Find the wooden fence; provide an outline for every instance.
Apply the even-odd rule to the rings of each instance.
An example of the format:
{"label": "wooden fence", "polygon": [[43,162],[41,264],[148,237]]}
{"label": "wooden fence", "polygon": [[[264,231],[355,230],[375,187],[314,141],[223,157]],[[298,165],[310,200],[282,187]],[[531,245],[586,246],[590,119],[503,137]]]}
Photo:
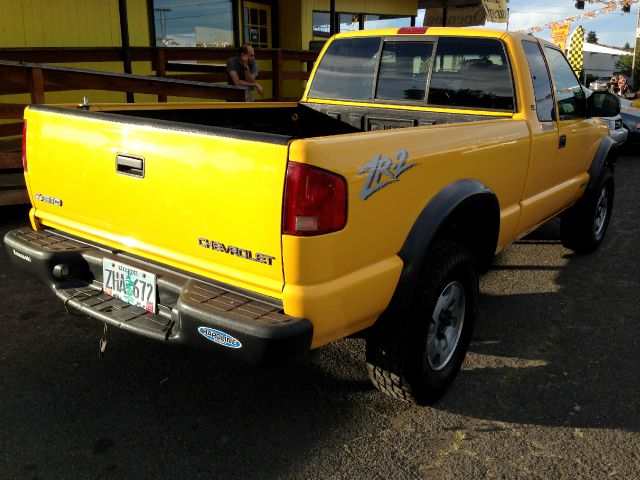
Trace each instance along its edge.
{"label": "wooden fence", "polygon": [[[20,48],[0,49],[0,119],[10,121],[0,124],[0,205],[24,203],[27,198],[21,174],[15,170],[21,168],[20,147],[20,138],[6,139],[22,135],[22,113],[27,104],[2,103],[2,95],[21,94],[30,94],[31,103],[46,103],[45,93],[69,90],[99,90],[127,92],[127,98],[132,100],[134,92],[156,95],[159,102],[166,102],[168,96],[187,97],[233,101],[244,101],[247,88],[226,85],[225,61],[236,53],[230,49],[132,47],[129,52],[132,62],[148,62],[155,75],[146,76],[55,66],[60,63],[69,64],[81,62],[123,62],[125,52],[119,47],[80,48]],[[283,84],[286,80],[307,80],[317,55],[315,52],[275,49],[256,49],[256,58],[271,61],[271,70],[260,71],[260,80],[271,80],[273,85],[273,100],[285,100]],[[285,65],[295,65],[291,70],[284,70]]]}

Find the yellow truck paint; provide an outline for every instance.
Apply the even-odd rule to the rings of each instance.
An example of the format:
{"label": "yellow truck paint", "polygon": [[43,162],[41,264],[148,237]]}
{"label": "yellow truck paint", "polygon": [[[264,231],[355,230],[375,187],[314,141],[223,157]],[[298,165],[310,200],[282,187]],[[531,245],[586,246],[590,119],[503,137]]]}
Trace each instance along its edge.
{"label": "yellow truck paint", "polygon": [[[311,350],[353,334],[366,336],[369,374],[376,385],[399,398],[423,404],[435,400],[460,368],[470,337],[477,303],[478,275],[496,253],[562,211],[563,243],[577,251],[593,250],[602,240],[610,218],[616,148],[596,114],[615,113],[615,107],[597,107],[594,98],[602,95],[603,105],[612,100],[603,93],[584,98],[577,80],[547,69],[546,44],[526,35],[475,29],[431,28],[404,34],[395,29],[340,34],[325,45],[301,102],[249,104],[92,105],[89,112],[38,106],[26,109],[28,170],[24,172],[33,206],[29,220],[40,236],[24,231],[10,232],[4,243],[17,252],[11,260],[48,283],[67,302],[80,295],[74,306],[101,320],[155,338],[210,347],[215,344],[243,358],[266,364],[305,359]],[[161,302],[153,324],[129,324],[95,309],[94,302],[86,290],[74,291],[66,282],[75,268],[90,292],[101,288],[104,264],[111,259],[157,276]],[[378,50],[365,59],[361,71],[371,72],[371,90],[361,100],[335,99],[311,87],[335,41],[379,37]],[[402,65],[411,81],[424,78],[424,87],[401,87],[396,102],[376,99],[376,78],[386,61],[395,82],[403,82]],[[402,48],[416,44],[426,52],[431,44],[433,53],[401,63]],[[484,45],[489,53],[447,53],[447,45]],[[66,265],[48,245],[65,244],[76,264]],[[312,231],[335,214],[346,223],[321,234]],[[540,98],[531,80],[536,66],[550,93]],[[440,45],[443,49],[440,74],[445,88],[431,85]],[[502,91],[493,91],[484,77],[503,81]],[[430,88],[447,93],[430,104]],[[389,42],[392,54],[378,55]]]}

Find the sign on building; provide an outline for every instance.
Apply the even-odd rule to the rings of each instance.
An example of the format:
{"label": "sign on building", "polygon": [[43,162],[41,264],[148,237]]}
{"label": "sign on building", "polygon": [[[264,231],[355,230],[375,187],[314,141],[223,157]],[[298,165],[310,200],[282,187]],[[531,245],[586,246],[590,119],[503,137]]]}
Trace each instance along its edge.
{"label": "sign on building", "polygon": [[494,23],[507,23],[508,13],[505,0],[482,0],[482,4],[486,13],[486,21]]}
{"label": "sign on building", "polygon": [[443,8],[428,8],[425,15],[423,23],[424,26],[436,26],[459,27],[484,25],[485,21],[485,10],[479,3],[477,6],[457,8],[459,7],[450,7],[446,8],[446,26],[443,22],[444,18],[444,12]]}

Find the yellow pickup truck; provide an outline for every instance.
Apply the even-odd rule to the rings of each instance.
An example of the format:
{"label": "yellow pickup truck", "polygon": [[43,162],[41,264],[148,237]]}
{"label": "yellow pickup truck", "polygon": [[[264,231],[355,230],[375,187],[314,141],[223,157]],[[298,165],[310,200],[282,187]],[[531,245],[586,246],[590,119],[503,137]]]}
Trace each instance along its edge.
{"label": "yellow pickup truck", "polygon": [[201,346],[266,366],[304,361],[319,347],[354,334],[366,338],[367,369],[374,385],[397,398],[424,405],[436,401],[459,371],[470,341],[478,303],[478,279],[497,252],[560,213],[562,244],[578,252],[591,252],[602,242],[611,217],[617,149],[600,117],[616,115],[620,107],[615,96],[582,88],[560,49],[527,35],[486,30],[413,27],[339,34],[326,43],[299,103],[118,105],[89,107],[31,106],[25,112],[23,159],[25,176],[32,205],[29,227],[8,232],[4,240],[13,264],[43,280],[68,307],[96,320],[157,340]]}

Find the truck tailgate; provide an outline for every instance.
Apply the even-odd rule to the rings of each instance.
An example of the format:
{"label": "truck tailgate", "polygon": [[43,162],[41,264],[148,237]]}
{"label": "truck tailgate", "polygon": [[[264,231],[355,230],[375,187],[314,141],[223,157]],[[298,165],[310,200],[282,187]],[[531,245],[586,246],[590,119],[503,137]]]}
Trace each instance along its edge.
{"label": "truck tailgate", "polygon": [[27,181],[36,219],[45,225],[182,269],[275,297],[281,297],[283,281],[281,246],[281,209],[288,150],[288,137],[199,126],[108,114],[69,110],[53,107],[29,107],[25,114],[27,125]]}

